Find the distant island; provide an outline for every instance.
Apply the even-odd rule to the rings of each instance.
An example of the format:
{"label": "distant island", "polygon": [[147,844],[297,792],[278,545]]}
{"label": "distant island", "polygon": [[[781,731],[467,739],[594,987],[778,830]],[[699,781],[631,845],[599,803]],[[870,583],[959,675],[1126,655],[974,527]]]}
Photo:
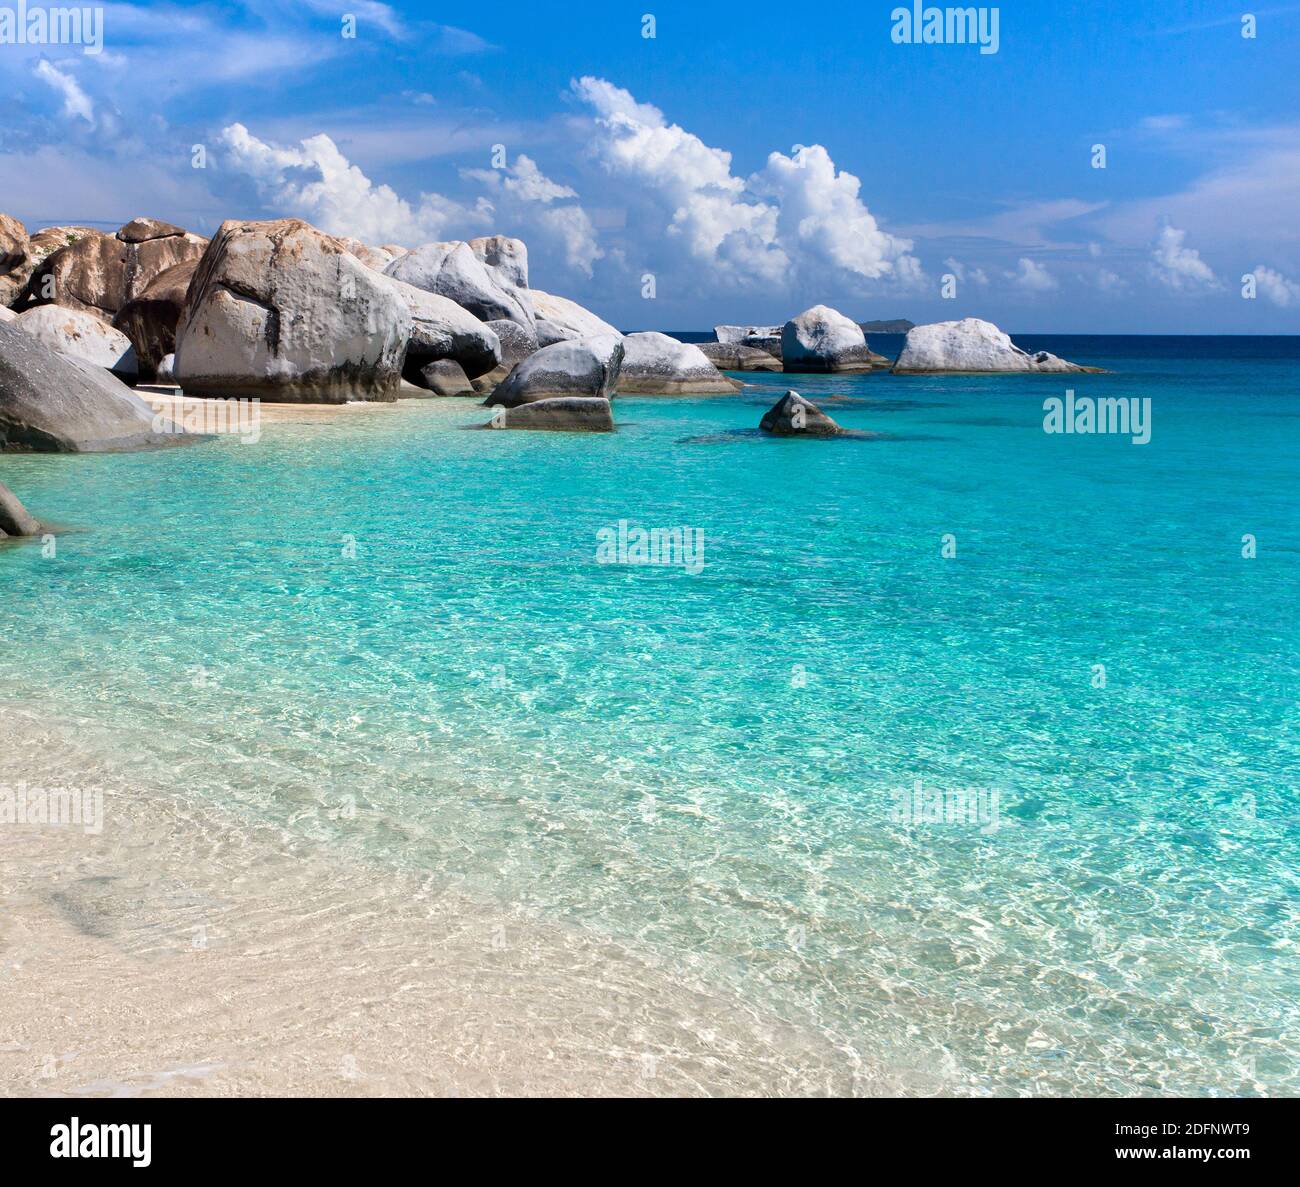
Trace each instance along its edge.
{"label": "distant island", "polygon": [[859,323],[861,329],[866,333],[872,332],[877,333],[904,334],[914,328],[914,323],[904,319],[896,319],[894,320],[882,320]]}

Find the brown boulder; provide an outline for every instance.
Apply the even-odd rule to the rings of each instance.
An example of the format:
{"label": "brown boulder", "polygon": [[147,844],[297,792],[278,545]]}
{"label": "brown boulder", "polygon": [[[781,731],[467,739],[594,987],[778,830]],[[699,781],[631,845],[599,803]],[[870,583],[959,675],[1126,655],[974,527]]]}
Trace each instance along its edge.
{"label": "brown boulder", "polygon": [[18,220],[6,214],[0,213],[0,274],[8,274],[25,263],[30,256],[30,243],[25,226]]}
{"label": "brown boulder", "polygon": [[177,326],[184,310],[190,284],[197,266],[197,259],[191,259],[173,266],[155,276],[138,295],[123,305],[114,318],[112,324],[132,341],[143,376],[154,374],[164,357],[175,352]]}

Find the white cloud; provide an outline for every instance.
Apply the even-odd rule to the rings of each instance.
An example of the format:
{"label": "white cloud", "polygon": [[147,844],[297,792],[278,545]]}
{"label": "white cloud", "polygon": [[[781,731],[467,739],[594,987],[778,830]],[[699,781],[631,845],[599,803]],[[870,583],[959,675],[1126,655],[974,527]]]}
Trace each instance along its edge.
{"label": "white cloud", "polygon": [[387,185],[377,185],[343,156],[329,136],[322,134],[303,140],[298,148],[278,148],[255,137],[241,123],[224,128],[217,140],[224,148],[223,163],[251,178],[265,201],[279,210],[293,213],[329,233],[354,237],[370,243],[391,242],[414,244],[441,239],[448,227],[459,231],[491,229],[492,206],[483,198],[470,208],[435,193],[422,194],[417,205],[406,201]]}
{"label": "white cloud", "polygon": [[94,126],[95,121],[93,103],[75,79],[70,75],[60,70],[47,60],[42,59],[36,63],[35,74],[57,91],[63,99],[63,113],[68,119],[79,118]]}
{"label": "white cloud", "polygon": [[645,216],[641,249],[653,255],[654,236],[662,231],[665,247],[697,265],[709,265],[711,282],[782,288],[802,280],[819,282],[888,280],[912,285],[920,276],[920,266],[908,253],[912,242],[885,233],[859,197],[860,181],[850,173],[839,172],[823,146],[807,146],[791,157],[772,152],[763,169],[746,179],[733,175],[731,155],[667,120],[660,110],[601,78],[585,77],[571,83],[574,94],[593,110],[589,155],[629,203]]}
{"label": "white cloud", "polygon": [[1252,272],[1256,279],[1257,290],[1262,293],[1275,304],[1282,307],[1289,307],[1292,303],[1300,304],[1300,285],[1290,280],[1279,272],[1259,264]]}
{"label": "white cloud", "polygon": [[983,269],[978,267],[968,267],[953,257],[949,257],[944,260],[944,265],[959,281],[964,283],[968,281],[982,287],[989,285],[989,277]]}
{"label": "white cloud", "polygon": [[1151,253],[1153,273],[1160,282],[1173,291],[1178,292],[1208,291],[1220,287],[1213,270],[1201,259],[1198,251],[1184,245],[1186,232],[1167,223],[1160,228]]}
{"label": "white cloud", "polygon": [[1103,292],[1113,294],[1120,294],[1128,290],[1128,283],[1117,273],[1104,267],[1098,269],[1094,277],[1094,282],[1097,288]]}
{"label": "white cloud", "polygon": [[1047,268],[1026,257],[1020,257],[1016,272],[1006,274],[1014,285],[1023,290],[1034,293],[1043,293],[1055,290],[1060,284]]}

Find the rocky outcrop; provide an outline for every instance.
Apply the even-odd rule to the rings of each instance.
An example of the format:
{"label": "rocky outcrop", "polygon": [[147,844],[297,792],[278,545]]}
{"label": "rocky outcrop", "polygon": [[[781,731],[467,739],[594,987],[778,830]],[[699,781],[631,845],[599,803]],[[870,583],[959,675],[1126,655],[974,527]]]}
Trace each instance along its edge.
{"label": "rocky outcrop", "polygon": [[50,348],[109,371],[125,382],[134,383],[138,377],[136,351],[127,336],[94,315],[54,305],[43,305],[28,310],[17,316],[15,324]]}
{"label": "rocky outcrop", "polygon": [[295,218],[265,222],[225,222],[201,259],[191,285],[188,307],[177,332],[176,377],[188,395],[259,398],[270,401],[340,403],[352,400],[396,400],[403,361],[413,322],[408,306],[393,285],[358,261],[341,242]]}
{"label": "rocky outcrop", "polygon": [[42,304],[56,304],[101,316],[109,322],[129,302],[141,294],[155,277],[178,264],[201,257],[208,241],[176,226],[149,218],[136,218],[112,235],[91,231],[52,252],[33,269],[17,307],[26,308]]}
{"label": "rocky outcrop", "polygon": [[616,336],[601,335],[558,343],[539,350],[516,365],[485,401],[487,405],[511,408],[538,401],[575,396],[609,399],[617,386],[624,353],[624,341]]}
{"label": "rocky outcrop", "polygon": [[[389,285],[403,300],[411,316],[412,322],[403,368],[403,377],[409,382],[421,386],[421,374],[428,364],[441,360],[455,360],[468,378],[475,378],[491,371],[502,363],[503,346],[493,328],[447,298],[385,276],[383,282]],[[508,322],[512,329],[520,329]]]}
{"label": "rocky outcrop", "polygon": [[1029,353],[1015,346],[1007,335],[991,323],[975,318],[918,326],[909,331],[894,369],[898,373],[961,372],[1033,372],[1050,373],[1073,372],[1096,372],[1101,369],[1073,364],[1047,352]]}
{"label": "rocky outcrop", "polygon": [[368,245],[357,239],[349,237],[339,237],[346,249],[368,267],[375,271],[382,272],[396,259],[398,254],[384,247],[376,247]]}
{"label": "rocky outcrop", "polygon": [[750,339],[756,338],[771,339],[779,339],[782,332],[782,326],[763,326],[719,325],[714,327],[715,337],[718,343],[737,345],[748,344]]}
{"label": "rocky outcrop", "polygon": [[788,373],[863,372],[888,365],[888,360],[869,350],[864,334],[858,324],[828,306],[817,305],[784,324],[781,335],[781,353],[784,371]]}
{"label": "rocky outcrop", "polygon": [[[619,330],[572,300],[534,289],[529,289],[538,322],[539,342],[545,334],[559,336],[551,340],[572,339],[602,335],[618,335]],[[551,344],[548,340],[540,345]],[[546,323],[545,331],[542,323]]]}
{"label": "rocky outcrop", "polygon": [[[385,270],[385,275],[448,298],[471,312],[482,321],[507,320],[531,328],[535,319],[528,290],[510,283],[520,268],[519,254],[501,247],[495,250],[482,249],[483,259],[468,242],[426,243],[392,262]],[[495,262],[484,263],[485,258]]]}
{"label": "rocky outcrop", "polygon": [[475,394],[475,389],[460,364],[450,358],[431,362],[422,368],[420,386],[436,396],[458,396]]}
{"label": "rocky outcrop", "polygon": [[841,427],[812,403],[791,389],[764,415],[760,422],[760,430],[770,434],[784,436],[834,436],[843,432]]}
{"label": "rocky outcrop", "polygon": [[520,429],[554,431],[610,432],[615,428],[610,400],[598,397],[559,397],[532,402],[508,408],[499,406],[491,421],[483,428]]}
{"label": "rocky outcrop", "polygon": [[17,498],[4,484],[0,482],[0,537],[28,537],[38,535],[41,529],[39,523],[28,513],[23,505]]}
{"label": "rocky outcrop", "polygon": [[135,348],[142,376],[148,378],[155,373],[162,359],[175,351],[177,327],[184,310],[188,291],[199,260],[195,259],[183,262],[165,270],[153,278],[138,295],[126,303],[113,319],[113,326],[127,335]]}
{"label": "rocky outcrop", "polygon": [[8,307],[19,304],[33,271],[42,262],[51,254],[87,235],[100,235],[99,231],[86,227],[59,226],[42,229],[30,237],[25,261],[12,266],[8,272],[0,272],[0,306]]}
{"label": "rocky outcrop", "polygon": [[30,257],[30,242],[25,226],[18,220],[6,214],[0,213],[0,275],[6,275],[25,264]]}
{"label": "rocky outcrop", "polygon": [[719,370],[730,371],[782,371],[782,361],[767,351],[739,343],[706,342],[698,344],[698,348]]}
{"label": "rocky outcrop", "polygon": [[641,332],[623,337],[624,353],[617,388],[623,394],[661,395],[730,393],[740,390],[742,384],[723,375],[697,347],[656,332]]}
{"label": "rocky outcrop", "polygon": [[195,439],[184,434],[162,432],[155,428],[153,411],[109,372],[51,349],[13,323],[0,324],[0,450],[52,452],[111,452],[155,448]]}
{"label": "rocky outcrop", "polygon": [[[526,326],[506,320],[494,320],[484,324],[496,334],[501,344],[501,362],[494,370],[474,380],[476,386],[485,391],[490,391],[500,384],[517,364],[536,352],[543,344],[537,336],[536,325]],[[554,345],[553,341],[546,345]]]}

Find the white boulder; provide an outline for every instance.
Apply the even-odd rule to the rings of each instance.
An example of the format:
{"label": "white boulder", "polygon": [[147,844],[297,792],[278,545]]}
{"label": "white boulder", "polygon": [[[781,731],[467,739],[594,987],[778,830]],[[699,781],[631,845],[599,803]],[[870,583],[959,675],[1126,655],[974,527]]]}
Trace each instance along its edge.
{"label": "white boulder", "polygon": [[818,304],[784,324],[781,333],[781,355],[785,372],[855,372],[868,371],[888,361],[869,350],[861,326],[830,307]]}
{"label": "white boulder", "polygon": [[623,337],[624,354],[617,387],[618,392],[625,394],[659,395],[732,393],[741,389],[742,384],[723,375],[698,347],[657,332],[641,332]]}
{"label": "white boulder", "polygon": [[512,407],[537,401],[566,397],[584,397],[611,398],[619,379],[620,368],[624,355],[624,341],[616,336],[601,335],[593,337],[557,343],[539,350],[517,364],[484,402],[490,406]]}
{"label": "white boulder", "polygon": [[894,372],[1041,372],[1046,373],[1095,371],[1099,369],[1072,364],[1047,352],[1030,354],[1014,345],[1008,335],[989,322],[973,318],[917,326],[908,331],[903,348],[894,367]]}
{"label": "white boulder", "polygon": [[427,364],[440,360],[453,360],[460,364],[467,377],[471,379],[490,371],[502,362],[502,343],[492,328],[450,299],[385,276],[383,280],[403,299],[412,319],[412,326],[403,367],[403,375],[410,382],[419,383],[419,376]]}
{"label": "white boulder", "polygon": [[539,339],[543,333],[542,322],[559,333],[561,338],[569,339],[602,335],[619,335],[619,330],[579,304],[569,299],[534,289],[529,289],[539,326]]}
{"label": "white boulder", "polygon": [[188,308],[177,331],[174,373],[188,394],[227,397],[258,397],[269,401],[339,403],[351,400],[396,400],[400,383],[402,363],[413,324],[408,305],[393,285],[364,265],[339,241],[294,218],[264,222],[226,221],[203,255],[192,282]]}
{"label": "white boulder", "polygon": [[109,371],[125,381],[134,380],[138,374],[138,363],[135,350],[127,336],[92,314],[55,305],[44,305],[29,309],[15,317],[15,324],[50,348]]}
{"label": "white boulder", "polygon": [[[510,320],[531,328],[535,319],[529,290],[514,283],[520,272],[519,252],[503,248],[493,251],[483,248],[483,254],[492,262],[486,263],[469,243],[455,241],[425,244],[394,260],[385,270],[385,275],[451,299],[483,321]],[[523,266],[526,271],[526,251]]]}

